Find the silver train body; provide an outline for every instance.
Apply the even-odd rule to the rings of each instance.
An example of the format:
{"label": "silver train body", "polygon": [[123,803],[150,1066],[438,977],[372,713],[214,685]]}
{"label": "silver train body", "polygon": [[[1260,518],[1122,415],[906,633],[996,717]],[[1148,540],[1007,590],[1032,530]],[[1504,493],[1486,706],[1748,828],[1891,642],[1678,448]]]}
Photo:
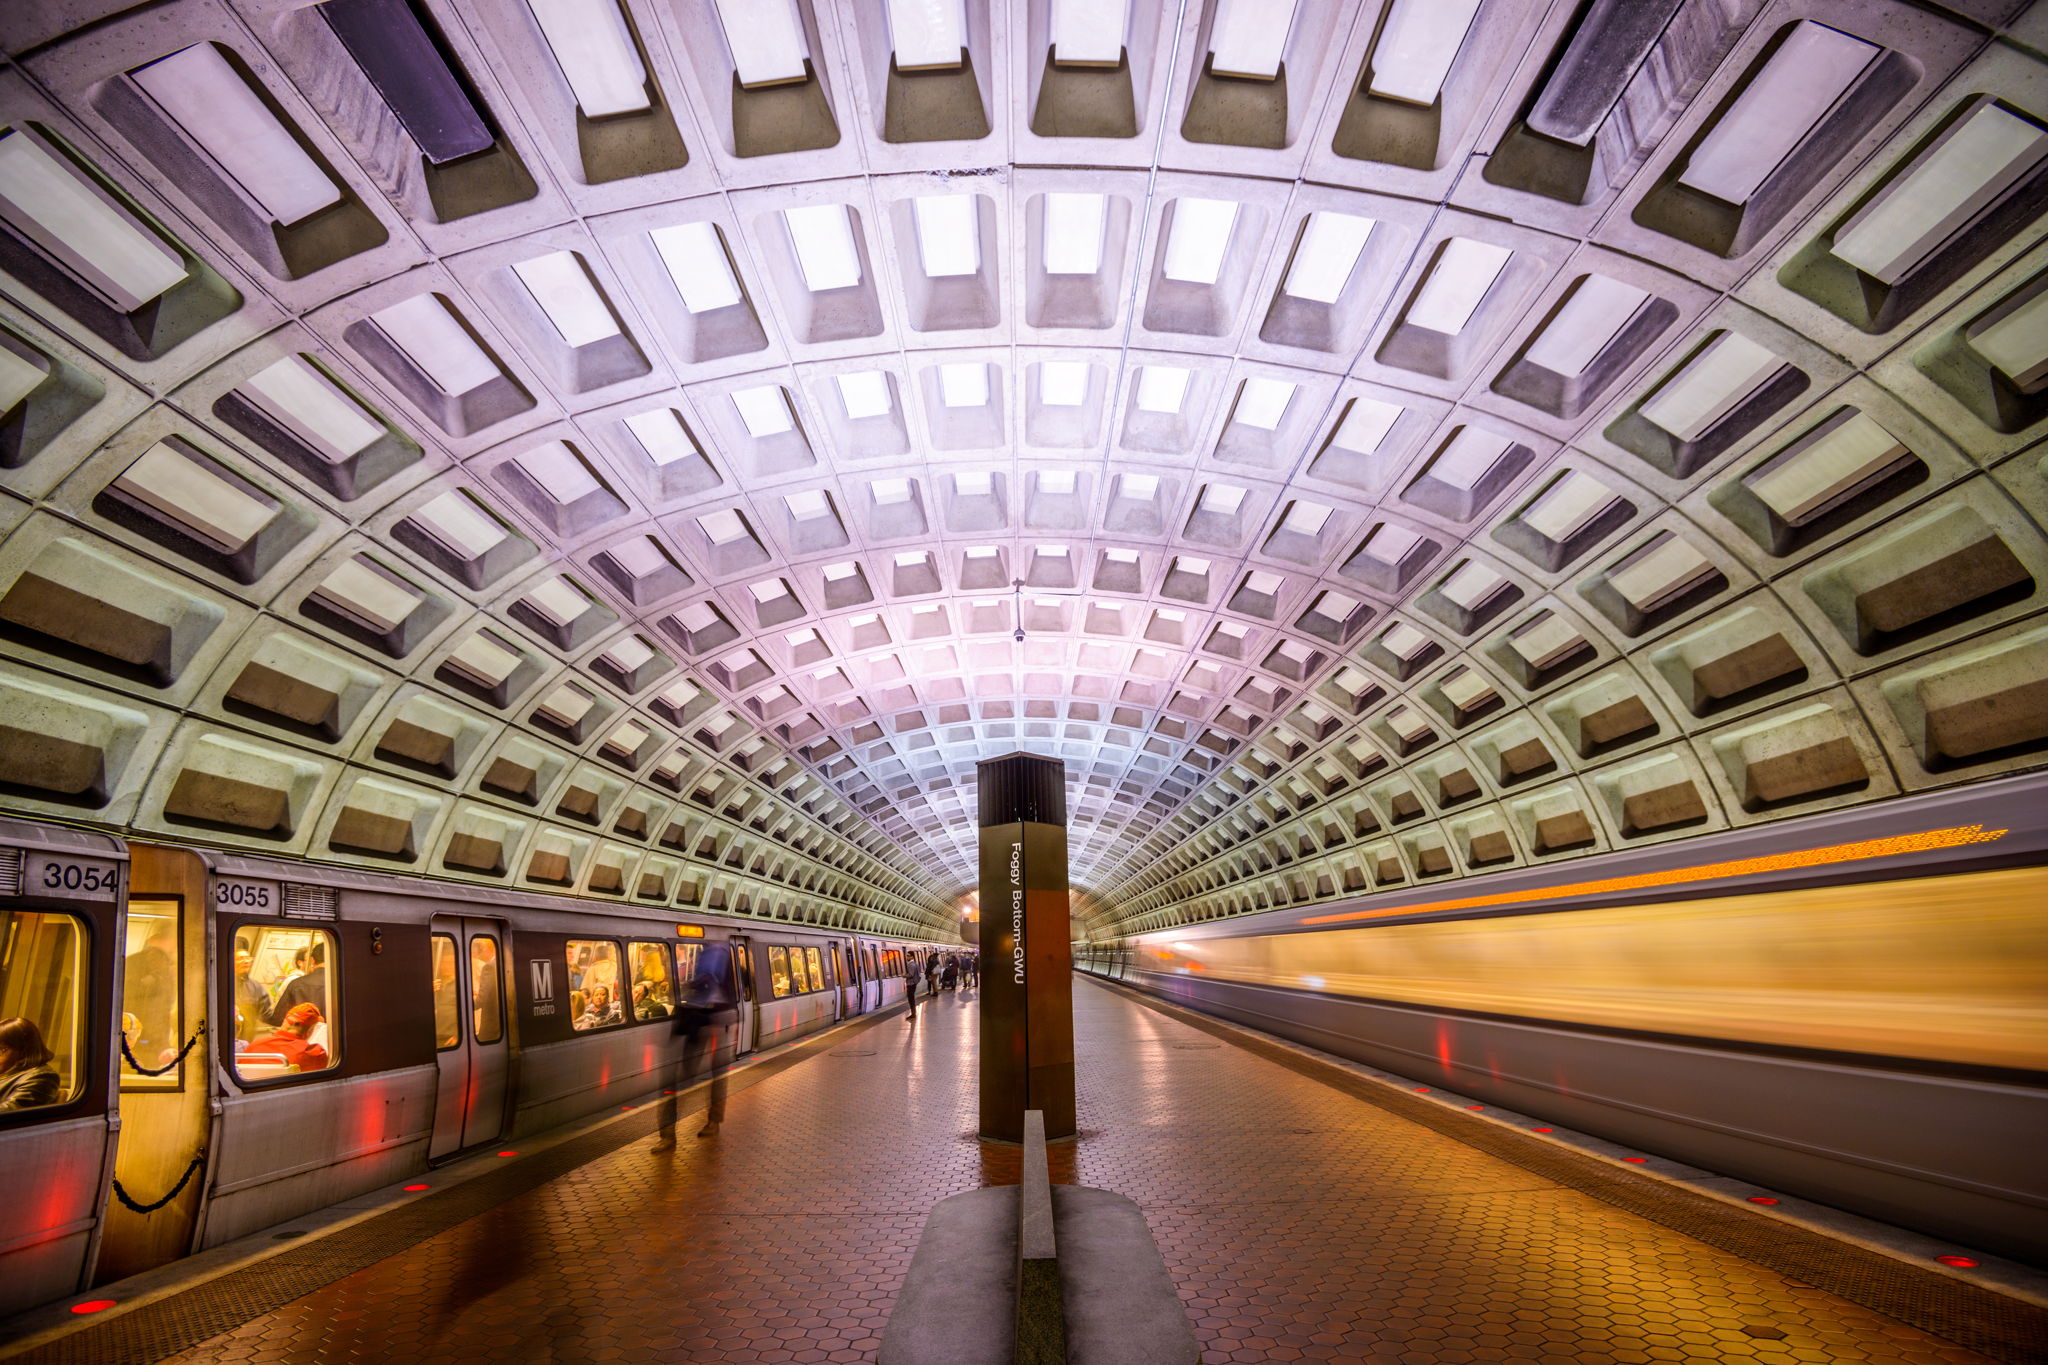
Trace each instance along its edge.
{"label": "silver train body", "polygon": [[2048,1259],[2048,782],[2027,776],[1709,839],[1228,920],[1076,947],[1077,965],[1196,1009],[1480,1100],[1759,1185],[2038,1264]]}
{"label": "silver train body", "polygon": [[[727,1034],[733,1054],[751,1054],[903,1000],[903,970],[935,945],[814,927],[464,886],[190,848],[128,843],[108,835],[0,819],[0,1017],[36,1017],[62,1076],[58,1102],[0,1112],[0,1168],[11,1196],[0,1203],[0,1318],[176,1259],[425,1172],[435,1163],[596,1114],[668,1083],[677,1049],[669,1017],[630,997],[636,976],[667,975],[670,1004],[692,947],[729,942],[740,1020]],[[327,959],[324,1067],[268,1054],[261,1006],[238,997],[237,950],[282,959],[285,948],[319,941]],[[580,1027],[606,963],[619,1022]]]}

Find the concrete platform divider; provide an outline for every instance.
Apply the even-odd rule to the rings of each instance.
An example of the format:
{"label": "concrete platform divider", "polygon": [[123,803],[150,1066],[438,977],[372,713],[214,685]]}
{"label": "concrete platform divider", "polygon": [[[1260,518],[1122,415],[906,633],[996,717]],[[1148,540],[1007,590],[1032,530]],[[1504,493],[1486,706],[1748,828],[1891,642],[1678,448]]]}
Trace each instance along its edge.
{"label": "concrete platform divider", "polygon": [[1187,1315],[1141,1211],[1132,1200],[1105,1190],[1050,1184],[1042,1114],[1027,1113],[1021,1184],[968,1191],[942,1200],[929,1215],[878,1354],[879,1365],[1197,1365],[1200,1357]]}

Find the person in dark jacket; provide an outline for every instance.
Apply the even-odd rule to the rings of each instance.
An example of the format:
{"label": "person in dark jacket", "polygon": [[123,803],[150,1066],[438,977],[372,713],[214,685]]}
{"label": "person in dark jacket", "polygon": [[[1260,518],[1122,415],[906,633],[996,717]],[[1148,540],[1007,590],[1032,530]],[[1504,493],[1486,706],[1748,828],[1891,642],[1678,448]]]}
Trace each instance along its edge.
{"label": "person in dark jacket", "polygon": [[957,957],[949,956],[942,971],[942,983],[945,990],[952,992],[958,987],[960,980],[960,965]]}
{"label": "person in dark jacket", "polygon": [[35,1022],[23,1017],[0,1020],[0,1112],[10,1112],[53,1104],[61,1097],[61,1080],[53,1064],[54,1057]]}
{"label": "person in dark jacket", "polygon": [[681,1043],[681,1074],[664,1098],[654,1150],[669,1150],[675,1146],[674,1129],[678,1106],[676,1093],[701,1076],[708,1076],[710,1084],[706,1121],[697,1137],[717,1137],[724,1119],[726,1103],[726,1077],[719,1053],[725,1029],[738,1021],[738,1000],[734,988],[735,958],[729,942],[712,939],[699,950],[692,976],[685,984],[672,1018],[672,1030]]}
{"label": "person in dark jacket", "polygon": [[327,977],[324,940],[316,939],[307,950],[308,970],[290,980],[279,993],[267,1016],[271,1024],[282,1024],[293,1009],[302,1004],[312,1004],[324,1010],[327,1000]]}
{"label": "person in dark jacket", "polygon": [[920,974],[917,964],[905,953],[904,975],[906,999],[908,1006],[908,1013],[906,1022],[915,1024],[917,1012],[917,996]]}

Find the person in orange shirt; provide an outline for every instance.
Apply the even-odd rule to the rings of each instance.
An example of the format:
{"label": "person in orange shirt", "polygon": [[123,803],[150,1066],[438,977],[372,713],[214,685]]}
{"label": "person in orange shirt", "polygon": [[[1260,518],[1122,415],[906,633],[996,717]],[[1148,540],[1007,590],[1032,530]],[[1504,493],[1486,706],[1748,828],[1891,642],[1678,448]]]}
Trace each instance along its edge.
{"label": "person in orange shirt", "polygon": [[292,1007],[274,1032],[250,1042],[245,1056],[256,1054],[274,1054],[282,1056],[286,1062],[302,1072],[326,1069],[332,1062],[324,1048],[307,1040],[310,1032],[324,1020],[319,1008],[311,1003],[302,1003]]}

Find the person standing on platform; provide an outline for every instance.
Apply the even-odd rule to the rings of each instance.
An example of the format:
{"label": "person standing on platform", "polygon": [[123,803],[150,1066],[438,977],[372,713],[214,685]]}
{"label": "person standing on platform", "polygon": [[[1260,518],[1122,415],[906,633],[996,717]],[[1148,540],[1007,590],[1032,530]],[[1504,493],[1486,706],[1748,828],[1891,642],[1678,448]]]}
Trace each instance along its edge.
{"label": "person standing on platform", "polygon": [[717,1136],[724,1117],[726,1100],[725,1068],[719,1056],[725,1028],[738,1020],[737,1003],[733,988],[734,964],[732,945],[721,939],[706,942],[697,955],[694,975],[685,983],[680,1003],[674,1012],[672,1027],[682,1046],[682,1074],[663,1104],[655,1150],[673,1150],[678,1101],[674,1092],[707,1073],[711,1081],[706,1123],[696,1136],[705,1138]]}
{"label": "person standing on platform", "polygon": [[939,982],[939,958],[937,953],[929,953],[925,961],[926,993],[928,998],[935,998]]}
{"label": "person standing on platform", "polygon": [[960,969],[958,957],[949,956],[942,971],[942,982],[944,989],[950,993],[956,990],[960,981]]}
{"label": "person standing on platform", "polygon": [[917,993],[920,976],[918,966],[906,951],[904,973],[906,999],[908,1006],[908,1014],[906,1022],[915,1024],[917,1011]]}

